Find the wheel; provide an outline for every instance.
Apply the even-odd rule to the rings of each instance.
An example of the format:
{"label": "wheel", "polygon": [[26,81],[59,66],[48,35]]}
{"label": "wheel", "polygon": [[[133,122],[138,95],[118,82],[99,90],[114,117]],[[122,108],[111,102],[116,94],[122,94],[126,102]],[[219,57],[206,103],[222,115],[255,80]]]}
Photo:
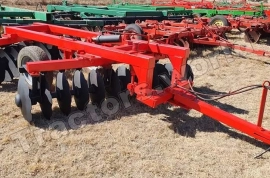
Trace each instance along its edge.
{"label": "wheel", "polygon": [[212,17],[209,23],[211,25],[215,25],[221,27],[225,26],[229,26],[229,23],[227,19],[222,15],[217,15],[213,17]]}
{"label": "wheel", "polygon": [[34,45],[38,46],[44,50],[50,60],[57,59],[61,59],[62,57],[59,53],[59,49],[55,46],[50,45],[38,42],[35,42]]}
{"label": "wheel", "polygon": [[138,35],[130,36],[131,40],[132,39],[142,40],[142,36],[141,36],[143,33],[143,31],[141,27],[135,24],[130,24],[125,27],[125,32],[133,33],[140,34]]}
{"label": "wheel", "polygon": [[91,70],[88,75],[88,83],[89,91],[90,95],[91,103],[99,107],[100,107],[105,98],[105,92],[106,94],[104,82],[102,77],[98,71],[96,70]]}
{"label": "wheel", "polygon": [[[20,50],[19,55],[18,53],[17,64],[18,68],[24,66],[22,65],[26,65],[27,62],[31,62],[44,61],[49,60],[48,56],[47,55],[40,47],[36,46],[26,46]],[[53,79],[53,72],[46,72],[45,74],[46,82],[47,82],[49,87],[53,86],[52,85]],[[32,77],[26,73],[22,75],[24,75],[26,81],[30,88],[32,88]]]}

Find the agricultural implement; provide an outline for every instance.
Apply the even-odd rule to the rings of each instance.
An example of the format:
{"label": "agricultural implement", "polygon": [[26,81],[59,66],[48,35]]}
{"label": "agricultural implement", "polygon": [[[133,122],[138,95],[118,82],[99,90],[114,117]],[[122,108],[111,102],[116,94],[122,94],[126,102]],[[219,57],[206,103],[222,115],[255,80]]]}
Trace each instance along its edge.
{"label": "agricultural implement", "polygon": [[[265,11],[263,5],[259,10],[241,9],[243,10],[235,9],[230,9],[226,10],[222,9],[186,9],[182,7],[163,6],[143,5],[130,4],[126,3],[116,4],[114,1],[114,4],[106,6],[88,6],[73,4],[69,4],[64,0],[62,5],[47,5],[47,12],[67,12],[67,11],[78,14],[84,18],[95,14],[101,16],[107,16],[116,15],[115,10],[119,15],[121,11],[127,12],[132,11],[142,12],[141,13],[152,11],[160,13],[166,16],[169,16],[168,20],[177,20],[171,16],[183,15],[182,16],[190,17],[191,14],[202,17],[207,17],[204,19],[208,19],[208,23],[211,25],[224,26],[231,26],[232,28],[240,30],[241,32],[245,32],[245,41],[250,42],[258,42],[260,38],[263,34],[268,34],[270,27],[270,19],[263,17]],[[96,10],[97,7],[104,10]],[[146,20],[154,20],[152,17]],[[159,21],[166,19],[159,18]],[[179,22],[182,21],[178,18]],[[203,3],[209,3],[208,1]]]}
{"label": "agricultural implement", "polygon": [[[202,16],[208,17],[212,17],[218,15],[230,15],[235,17],[238,16],[244,16],[242,15],[249,16],[260,17],[265,15],[264,10],[264,8],[257,10],[235,10],[237,9],[229,10],[207,9],[187,9],[184,7],[172,5],[167,5],[169,6],[163,5],[143,5],[124,3],[115,4],[115,1],[114,4],[109,5],[105,6],[100,6],[100,10],[102,7],[104,11],[99,13],[103,14],[104,16],[106,12],[108,16],[109,14],[108,9],[113,11],[112,15],[115,15],[114,11],[133,11],[135,10],[141,12],[141,13],[147,11],[157,11],[161,13],[165,10],[166,15],[167,14],[189,14],[199,14]],[[48,12],[59,11],[65,11],[82,12],[82,13],[86,12],[90,14],[93,12],[89,9],[94,8],[98,6],[90,6],[74,4],[68,4],[67,1],[63,1],[63,5],[47,5],[47,10]]]}
{"label": "agricultural implement", "polygon": [[154,9],[143,10],[131,9],[127,9],[107,8],[103,6],[82,6],[78,5],[74,6],[64,6],[47,5],[47,11],[36,11],[6,6],[0,6],[0,24],[8,26],[31,24],[34,22],[40,22],[58,25],[75,27],[82,26],[101,26],[112,24],[116,24],[120,22],[133,23],[137,20],[143,21],[144,20],[172,20],[181,21],[181,19],[188,17],[192,17],[192,12],[183,10],[175,10],[169,7]]}
{"label": "agricultural implement", "polygon": [[[101,31],[104,26],[109,25],[116,25],[120,23],[132,23],[149,19],[161,21],[173,19],[179,22],[184,18],[191,17],[192,14],[185,13],[181,10],[177,11],[170,8],[160,8],[153,10],[149,10],[139,11],[130,9],[128,10],[106,9],[101,6],[83,7],[85,6],[71,7],[66,7],[63,9],[57,9],[52,5],[48,5],[48,11],[35,11],[24,9],[5,6],[0,6],[0,20],[1,28],[0,32],[4,34],[4,30],[3,26],[10,26],[27,25],[36,22],[40,22],[62,26],[66,26],[93,31]],[[13,78],[19,76],[16,59],[20,48],[29,44],[24,43],[22,44],[18,44],[0,49],[0,54],[1,58],[0,63],[0,83],[4,81],[12,81]],[[63,53],[56,48],[51,46],[45,45],[41,43],[36,43],[36,45],[42,48],[46,52],[50,59],[55,58],[62,58]]]}
{"label": "agricultural implement", "polygon": [[[195,14],[201,16],[213,17],[211,19],[207,18],[210,25],[225,26],[230,26],[245,32],[246,35],[245,40],[249,42],[256,42],[260,39],[261,35],[269,33],[270,23],[268,19],[255,17],[253,16],[262,16],[259,14],[247,14],[243,13],[234,15],[233,12],[226,12],[220,11],[220,13],[212,12],[217,10],[215,9],[195,9],[190,10],[180,7],[159,6],[141,5],[137,5],[124,3],[120,4],[114,4],[106,6],[90,6],[73,4],[69,4],[64,0],[62,5],[47,5],[46,12],[34,11],[23,9],[2,6],[0,16],[4,19],[0,19],[0,23],[7,26],[14,25],[30,24],[34,22],[43,22],[60,25],[76,27],[82,27],[85,29],[92,29],[101,30],[106,25],[119,24],[117,23],[124,22],[127,24],[134,23],[135,21],[156,20],[160,21],[167,20],[173,20],[179,22],[184,18],[191,18]],[[207,11],[207,15],[203,12],[198,12],[195,10],[203,11]],[[230,16],[223,16],[229,13]],[[242,17],[233,17],[235,16],[240,16]],[[241,16],[246,14],[247,16]]]}
{"label": "agricultural implement", "polygon": [[206,0],[197,1],[173,0],[169,1],[163,0],[151,0],[151,4],[155,6],[168,6],[179,7],[183,7],[186,9],[192,9],[193,12],[199,14],[204,15],[210,17],[217,15],[227,15],[240,16],[244,15],[249,16],[255,16],[260,17],[264,15],[268,15],[269,11],[269,6],[262,3],[259,5],[252,5],[246,2],[246,0],[237,1],[229,2],[225,1],[221,2],[211,1],[204,1]]}
{"label": "agricultural implement", "polygon": [[[223,27],[207,26],[207,19],[195,18],[191,20],[187,19],[180,22],[170,21],[168,20],[160,22],[152,20],[148,20],[143,22],[139,22],[135,24],[127,24],[123,23],[116,26],[112,25],[103,27],[105,31],[109,31],[111,33],[119,34],[127,33],[131,34],[129,39],[150,40],[155,41],[163,44],[167,44],[174,45],[191,48],[196,44],[198,45],[219,46],[227,47],[232,49],[239,50],[255,54],[261,56],[266,56],[270,57],[270,53],[266,51],[262,50],[258,50],[231,43],[231,42],[226,39],[226,33],[231,31],[231,27]],[[247,37],[247,41],[252,39]]]}
{"label": "agricultural implement", "polygon": [[[118,25],[105,25],[102,32],[99,34],[120,34],[127,33],[131,35],[125,35],[131,39],[136,38],[142,40],[142,39],[147,41],[152,40],[164,44],[177,45],[185,47],[191,47],[195,44],[203,45],[218,46],[224,46],[233,49],[241,50],[247,52],[256,54],[262,56],[269,56],[269,52],[253,49],[230,43],[229,41],[225,39],[225,33],[232,29],[229,27],[219,27],[207,26],[207,21],[202,19],[197,19],[189,20],[187,19],[180,22],[168,20],[160,22],[153,20],[148,20],[134,24],[119,23]],[[15,78],[20,77],[17,68],[20,65],[17,59],[19,51],[24,47],[30,45],[27,43],[21,43],[8,46],[2,49],[0,54],[2,55],[0,70],[0,81],[11,81]],[[35,42],[35,45],[41,47],[46,53],[49,59],[59,59],[63,58],[63,52],[54,46],[49,45],[38,42]],[[71,36],[72,39],[77,40],[74,36]],[[85,40],[84,38],[79,40]]]}
{"label": "agricultural implement", "polygon": [[[190,52],[189,48],[170,45],[140,40],[127,40],[125,34],[121,35],[100,35],[99,33],[64,27],[39,23],[35,23],[28,26],[6,27],[6,33],[0,40],[0,45],[5,46],[20,42],[29,42],[34,41],[54,46],[62,50],[65,57],[61,60],[50,60],[46,54],[40,47],[34,46],[28,46],[21,49],[18,56],[20,76],[18,83],[18,90],[15,100],[17,106],[21,109],[23,116],[27,121],[32,122],[32,117],[31,110],[32,106],[38,103],[45,118],[49,119],[52,114],[52,98],[57,98],[60,110],[66,115],[70,114],[71,106],[71,96],[74,96],[75,102],[78,109],[82,110],[86,109],[90,98],[92,104],[100,108],[108,114],[112,110],[119,107],[123,104],[116,101],[124,101],[120,91],[128,90],[130,95],[135,95],[137,100],[150,107],[154,108],[161,104],[166,103],[182,107],[188,110],[193,109],[265,143],[270,145],[270,132],[262,127],[262,121],[264,108],[267,92],[269,88],[270,82],[266,81],[263,85],[257,86],[263,88],[262,100],[257,124],[251,123],[211,105],[199,99],[193,90],[192,71],[187,65],[186,62]],[[72,88],[71,90],[64,72],[69,69],[75,70],[72,80]],[[61,34],[87,39],[87,42],[80,41],[61,36]],[[117,69],[116,71],[112,69],[112,64],[123,64],[129,65],[129,69],[121,65]],[[92,67],[87,78],[83,76],[82,69]],[[158,60],[162,60],[169,57],[170,63],[164,65],[157,62]],[[55,88],[52,89],[53,72],[57,72]],[[78,53],[76,57],[71,57],[74,52]],[[230,93],[236,95],[239,91]],[[107,105],[110,111],[106,112]]]}
{"label": "agricultural implement", "polygon": [[[179,8],[152,6],[145,6],[122,4],[115,4],[108,6],[95,6],[69,5],[64,0],[62,5],[48,5],[46,12],[23,9],[4,6],[0,7],[0,23],[4,26],[12,26],[32,24],[34,22],[43,22],[63,26],[69,26],[75,28],[80,28],[92,31],[100,31],[104,30],[108,33],[122,33],[125,31],[134,31],[139,35],[145,36],[149,39],[167,44],[178,45],[187,47],[196,44],[200,44],[216,46],[226,46],[235,49],[243,50],[260,55],[268,55],[268,53],[263,51],[250,49],[232,44],[223,38],[225,33],[229,31],[231,27],[224,27],[220,28],[214,27],[207,27],[207,21],[203,19],[199,21],[196,19],[188,19],[190,16],[190,11],[182,10],[185,8]],[[17,59],[18,53],[22,47],[30,45],[26,43],[20,43],[0,49],[1,60],[0,73],[0,82],[5,81],[12,81],[14,77],[19,77]],[[260,36],[259,30],[268,32],[269,27],[263,28],[266,25],[248,26],[250,22],[245,22],[246,39],[247,41],[257,42]],[[35,44],[43,49],[50,59],[57,59],[63,58],[63,52],[56,47],[37,42]],[[232,18],[230,22],[234,21],[233,28],[243,27],[243,20],[239,21]],[[136,25],[132,24],[136,21]]]}

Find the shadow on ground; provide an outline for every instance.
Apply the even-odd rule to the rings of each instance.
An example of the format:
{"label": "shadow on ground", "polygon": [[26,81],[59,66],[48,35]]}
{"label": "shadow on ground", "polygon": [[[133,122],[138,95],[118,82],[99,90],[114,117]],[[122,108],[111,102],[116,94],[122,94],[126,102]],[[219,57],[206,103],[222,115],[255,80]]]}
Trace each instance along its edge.
{"label": "shadow on ground", "polygon": [[[262,148],[266,148],[266,145],[252,138],[234,131],[219,122],[212,119],[208,117],[203,115],[199,117],[193,117],[189,116],[189,111],[185,110],[181,108],[174,108],[174,110],[169,109],[170,106],[167,104],[161,105],[155,109],[148,107],[132,98],[130,101],[131,106],[125,109],[121,110],[114,115],[109,117],[105,115],[101,115],[103,116],[101,120],[95,121],[93,119],[90,115],[82,111],[78,111],[74,106],[72,109],[72,113],[69,117],[62,115],[58,107],[53,108],[53,117],[49,120],[44,119],[41,113],[34,113],[34,119],[32,124],[39,128],[56,130],[60,131],[73,129],[74,130],[79,129],[81,125],[95,124],[106,121],[107,122],[127,116],[136,115],[142,113],[148,113],[151,115],[156,115],[163,114],[166,116],[161,120],[171,123],[170,128],[175,132],[183,136],[196,138],[196,132],[223,132],[236,139],[240,139],[245,141],[249,143]],[[221,103],[217,101],[209,101],[208,103],[226,111],[233,114],[248,114],[249,111],[226,104]],[[214,95],[224,94],[224,93],[212,90],[206,87],[200,88],[193,88],[197,91]],[[72,128],[69,124],[73,124]],[[72,115],[75,117],[70,117]]]}
{"label": "shadow on ground", "polygon": [[1,83],[0,88],[0,92],[10,92],[8,93],[12,92],[16,92],[17,91],[18,79],[15,79],[11,82],[5,82]]}

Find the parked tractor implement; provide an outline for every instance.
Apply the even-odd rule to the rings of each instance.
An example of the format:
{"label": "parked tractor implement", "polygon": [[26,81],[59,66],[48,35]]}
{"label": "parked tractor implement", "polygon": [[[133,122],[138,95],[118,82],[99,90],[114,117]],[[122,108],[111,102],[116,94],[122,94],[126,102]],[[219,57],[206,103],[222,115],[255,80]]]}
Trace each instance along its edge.
{"label": "parked tractor implement", "polygon": [[[227,40],[225,34],[232,29],[229,27],[221,27],[207,26],[207,20],[196,18],[192,20],[187,19],[180,22],[170,20],[166,20],[161,22],[154,20],[146,20],[146,21],[129,24],[124,23],[120,23],[117,25],[107,25],[103,26],[103,30],[98,33],[102,34],[114,34],[121,35],[128,33],[129,35],[124,36],[130,39],[136,38],[135,39],[150,41],[151,40],[163,44],[176,45],[186,47],[191,47],[195,44],[201,45],[218,46],[222,46],[234,49],[256,54],[262,56],[269,56],[270,53],[266,51],[253,49],[238,45],[232,43]],[[15,78],[19,77],[18,69],[16,68],[21,65],[17,59],[19,51],[26,46],[33,45],[26,42],[15,44],[11,46],[4,46],[0,51],[1,58],[0,63],[1,63],[0,74],[0,81],[11,81]],[[63,52],[55,46],[50,45],[36,41],[34,45],[38,46],[44,50],[49,59],[59,59],[63,58]],[[84,41],[88,38],[75,38],[73,34],[72,36],[68,37],[74,40],[80,40]]]}
{"label": "parked tractor implement", "polygon": [[192,12],[183,10],[174,10],[171,8],[164,8],[144,10],[132,9],[127,9],[109,8],[102,6],[82,6],[78,5],[74,6],[54,5],[48,5],[47,10],[43,11],[36,11],[18,8],[6,6],[0,6],[0,24],[8,26],[31,24],[34,22],[40,22],[59,25],[76,27],[81,26],[92,26],[98,25],[101,27],[105,25],[114,24],[121,22],[129,23],[133,23],[137,20],[143,21],[144,20],[173,20],[180,21],[184,18],[188,17],[191,18],[192,16]]}
{"label": "parked tractor implement", "polygon": [[238,17],[243,15],[247,16],[251,16],[260,17],[266,15],[268,15],[269,11],[269,6],[265,6],[262,2],[260,5],[254,5],[248,4],[245,0],[230,2],[222,1],[224,2],[207,1],[203,0],[199,1],[195,1],[175,0],[152,0],[151,4],[155,6],[179,7],[183,7],[186,9],[192,9],[193,13],[199,14],[203,16],[212,17],[216,15],[230,15],[235,17],[238,16]]}
{"label": "parked tractor implement", "polygon": [[[50,60],[43,49],[34,45],[23,47],[18,54],[20,77],[18,83],[18,90],[15,99],[16,105],[21,109],[23,117],[30,122],[32,121],[32,115],[31,111],[32,105],[39,103],[42,112],[45,118],[49,119],[52,115],[52,98],[56,98],[58,102],[60,110],[67,116],[71,110],[71,99],[73,95],[76,105],[79,110],[85,110],[90,100],[90,105],[100,108],[105,114],[109,114],[106,109],[109,105],[108,111],[115,108],[121,107],[127,98],[127,95],[121,95],[121,91],[128,90],[130,95],[135,95],[137,100],[150,107],[154,108],[161,104],[166,103],[182,107],[188,110],[193,109],[265,143],[270,145],[270,131],[262,128],[262,121],[265,101],[270,82],[266,81],[262,85],[254,87],[263,89],[262,100],[257,125],[226,112],[199,99],[193,89],[192,70],[187,66],[186,62],[190,52],[189,48],[176,46],[141,40],[128,40],[125,36],[130,34],[116,35],[109,34],[101,35],[96,32],[87,31],[59,26],[40,23],[34,23],[34,25],[13,27],[6,27],[6,33],[0,40],[0,46],[6,46],[21,42],[29,42],[33,41],[50,45],[62,50],[64,54],[64,58],[60,60],[56,59]],[[69,69],[75,69],[71,90],[65,73]],[[79,38],[85,38],[87,41],[74,40],[64,36],[59,36],[62,34]],[[113,64],[124,64],[129,66],[129,69],[122,65],[115,70],[111,69]],[[86,78],[83,76],[82,68],[89,68],[91,69]],[[170,63],[164,65],[156,62],[163,59],[168,58]],[[51,87],[54,75],[57,71],[55,87]],[[227,95],[233,95],[239,93],[238,90]],[[72,56],[76,51],[76,57]]]}
{"label": "parked tractor implement", "polygon": [[[93,31],[101,31],[104,26],[109,25],[116,25],[124,22],[128,24],[149,19],[161,21],[164,20],[174,19],[178,22],[187,17],[192,17],[192,15],[187,12],[171,10],[171,8],[166,8],[159,12],[160,8],[153,10],[145,10],[141,11],[129,9],[130,10],[122,9],[124,10],[114,9],[107,9],[101,6],[83,6],[69,7],[65,6],[61,9],[57,9],[52,4],[47,6],[48,11],[37,11],[5,6],[0,6],[0,26],[1,24],[0,33],[4,34],[4,26],[10,26],[27,25],[36,22],[40,22],[62,26],[66,26]],[[17,55],[21,48],[28,45],[27,43],[20,43],[0,49],[0,54],[1,58],[0,63],[0,84],[4,81],[12,81],[14,77],[20,77],[17,68]],[[55,47],[37,42],[36,45],[42,48],[51,59],[61,58],[63,54]],[[56,7],[62,7],[61,5]]]}
{"label": "parked tractor implement", "polygon": [[[240,31],[245,33],[245,38],[244,38],[246,42],[258,42],[262,35],[263,34],[268,34],[270,26],[270,19],[265,16],[265,10],[263,6],[259,9],[241,9],[243,10],[236,9],[232,9],[225,10],[225,5],[222,5],[223,9],[211,9],[207,8],[197,9],[185,9],[184,7],[166,6],[142,5],[123,3],[116,4],[116,3],[106,6],[88,6],[73,4],[69,4],[65,0],[62,5],[47,5],[47,12],[71,12],[86,19],[93,15],[104,18],[112,16],[119,16],[127,18],[129,16],[133,17],[138,15],[133,12],[139,12],[140,15],[146,12],[156,13],[160,13],[160,17],[156,19],[152,17],[143,19],[144,20],[156,20],[160,21],[165,20],[173,20],[181,22],[180,18],[178,16],[189,18],[193,15],[195,15],[198,17],[203,17],[208,20],[209,25],[224,26],[229,26]],[[131,21],[126,21],[127,24],[134,23]],[[168,17],[167,19],[161,18],[162,17]],[[210,3],[208,2],[202,2],[205,3]]]}
{"label": "parked tractor implement", "polygon": [[150,20],[134,24],[120,24],[117,26],[105,26],[103,30],[108,31],[111,33],[119,34],[130,33],[129,38],[131,39],[150,40],[164,44],[175,45],[185,47],[191,47],[195,44],[199,45],[218,46],[229,47],[227,48],[243,51],[261,56],[266,56],[270,57],[270,52],[262,50],[258,50],[231,43],[231,42],[226,39],[226,35],[231,29],[231,27],[223,27],[207,26],[207,20],[196,18],[192,20],[184,20],[180,23],[173,21],[165,21],[161,22]]}

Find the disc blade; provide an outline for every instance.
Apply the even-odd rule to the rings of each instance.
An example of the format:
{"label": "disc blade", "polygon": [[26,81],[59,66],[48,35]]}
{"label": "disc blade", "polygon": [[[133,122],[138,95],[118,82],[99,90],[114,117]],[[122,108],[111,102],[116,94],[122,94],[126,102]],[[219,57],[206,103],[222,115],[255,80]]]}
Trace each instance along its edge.
{"label": "disc blade", "polygon": [[101,105],[105,98],[105,86],[103,80],[103,79],[100,74],[100,73],[95,70],[91,70],[88,76],[88,83],[90,95],[91,101],[91,103],[97,106],[101,106]]}
{"label": "disc blade", "polygon": [[244,37],[245,42],[253,43],[257,43],[259,41],[261,34],[260,32],[254,31],[246,31]]}
{"label": "disc blade", "polygon": [[19,74],[18,69],[16,65],[17,63],[17,59],[19,50],[17,48],[19,47],[15,46],[9,46],[4,49],[5,55],[8,61],[8,64],[9,70],[12,76],[11,77],[13,80],[13,77],[19,77]]}
{"label": "disc blade", "polygon": [[251,37],[252,38],[254,43],[257,43],[259,41],[261,34],[260,32],[254,31],[250,31],[249,33]]}
{"label": "disc blade", "polygon": [[76,105],[79,110],[84,110],[86,107],[89,101],[89,92],[87,82],[82,72],[78,70],[76,70],[73,77],[73,85],[74,94],[74,98]]}
{"label": "disc blade", "polygon": [[112,97],[118,98],[121,91],[121,86],[119,78],[116,73],[113,69],[107,69],[106,72],[106,74],[104,78],[105,85],[106,95],[107,98]]}
{"label": "disc blade", "polygon": [[116,71],[118,77],[120,81],[121,87],[121,91],[125,91],[127,90],[127,86],[130,82],[131,84],[131,74],[129,69],[126,69],[128,68],[124,65],[122,65],[118,67]]}
{"label": "disc blade", "polygon": [[5,80],[5,76],[7,65],[7,61],[3,58],[0,57],[0,83],[1,83]]}
{"label": "disc blade", "polygon": [[31,112],[32,106],[31,100],[29,96],[30,92],[28,91],[30,91],[27,84],[25,80],[25,78],[21,73],[19,78],[18,85],[18,89],[17,89],[19,96],[21,104],[21,106],[20,108],[24,118],[29,122],[32,121],[32,116]]}
{"label": "disc blade", "polygon": [[47,119],[50,119],[52,115],[52,98],[47,81],[46,82],[45,76],[42,76],[41,79],[40,90],[41,88],[41,98],[39,102],[40,103],[40,107],[44,117]]}
{"label": "disc blade", "polygon": [[244,41],[248,43],[252,43],[251,42],[249,35],[245,33],[244,37]]}
{"label": "disc blade", "polygon": [[64,73],[60,72],[57,74],[56,83],[56,87],[57,99],[59,106],[60,109],[63,114],[67,116],[71,111],[71,95],[69,87],[69,84]]}

